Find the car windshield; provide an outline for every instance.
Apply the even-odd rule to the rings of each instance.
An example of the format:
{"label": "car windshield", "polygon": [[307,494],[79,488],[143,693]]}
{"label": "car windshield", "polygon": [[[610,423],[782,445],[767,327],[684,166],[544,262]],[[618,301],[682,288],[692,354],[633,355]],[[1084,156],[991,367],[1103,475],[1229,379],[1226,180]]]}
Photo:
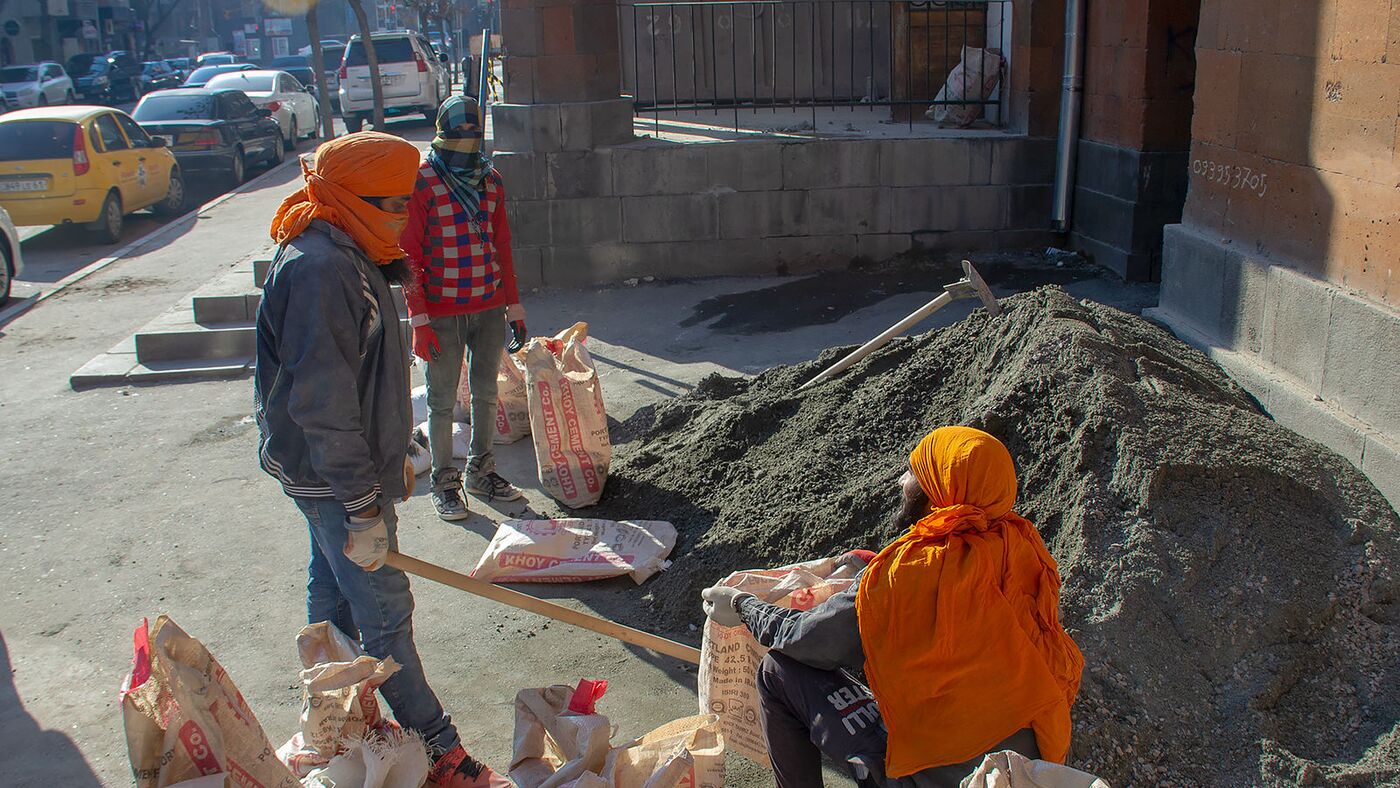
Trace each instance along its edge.
{"label": "car windshield", "polygon": [[275,75],[264,74],[226,73],[210,79],[206,85],[209,89],[218,88],[232,88],[246,91],[272,91]]}
{"label": "car windshield", "polygon": [[271,62],[270,67],[275,69],[302,68],[308,67],[308,59],[300,56],[289,56],[287,57],[280,57],[275,59]]}
{"label": "car windshield", "polygon": [[212,95],[165,95],[154,93],[143,98],[133,112],[133,118],[139,122],[166,121],[202,119],[210,119],[214,118]]}
{"label": "car windshield", "polygon": [[72,158],[75,124],[67,122],[35,120],[0,122],[0,161],[17,161]]}
{"label": "car windshield", "polygon": [[[379,63],[392,63],[411,62],[415,59],[413,50],[408,38],[404,37],[372,39]],[[359,39],[351,42],[346,52],[344,65],[350,67],[367,65],[367,61],[364,46]]]}
{"label": "car windshield", "polygon": [[11,83],[32,82],[37,80],[37,68],[30,66],[14,67],[0,68],[0,83]]}
{"label": "car windshield", "polygon": [[202,62],[206,65],[211,65],[230,64],[234,62],[234,55],[209,55],[204,58]]}

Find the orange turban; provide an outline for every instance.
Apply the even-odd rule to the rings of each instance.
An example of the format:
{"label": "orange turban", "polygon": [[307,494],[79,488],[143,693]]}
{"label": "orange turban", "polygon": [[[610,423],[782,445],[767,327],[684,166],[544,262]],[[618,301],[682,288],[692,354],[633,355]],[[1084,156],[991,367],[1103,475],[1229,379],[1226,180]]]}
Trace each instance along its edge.
{"label": "orange turban", "polygon": [[406,196],[414,191],[422,154],[414,145],[398,137],[378,132],[357,132],[323,143],[315,152],[313,169],[303,159],[302,167],[306,185],[283,201],[276,212],[271,229],[272,239],[280,244],[301,235],[314,219],[321,219],[346,232],[369,258],[380,265],[404,257],[398,241],[408,216],[384,211],[360,198]]}
{"label": "orange turban", "polygon": [[1084,658],[1058,621],[1059,578],[1057,568],[1033,525],[1013,511],[1017,488],[1014,464],[1005,446],[986,432],[966,427],[941,427],[924,438],[909,456],[910,468],[930,500],[930,511],[904,535],[881,551],[863,574],[857,597],[858,622],[866,657],[865,670],[888,731],[886,766],[889,777],[907,776],[928,768],[973,760],[1021,728],[1032,727],[1043,759],[1064,762],[1070,742],[1069,709],[1077,694]]}

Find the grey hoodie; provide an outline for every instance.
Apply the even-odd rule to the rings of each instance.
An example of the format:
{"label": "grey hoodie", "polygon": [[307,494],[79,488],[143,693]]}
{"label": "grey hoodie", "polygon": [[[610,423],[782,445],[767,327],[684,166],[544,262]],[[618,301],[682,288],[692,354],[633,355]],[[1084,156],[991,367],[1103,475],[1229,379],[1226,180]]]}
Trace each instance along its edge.
{"label": "grey hoodie", "polygon": [[260,432],[260,467],[280,481],[286,494],[295,498],[336,499],[352,514],[405,494],[403,467],[411,431],[408,355],[388,281],[343,231],[317,219],[307,230],[277,250],[257,312],[257,351],[255,381],[255,413]]}

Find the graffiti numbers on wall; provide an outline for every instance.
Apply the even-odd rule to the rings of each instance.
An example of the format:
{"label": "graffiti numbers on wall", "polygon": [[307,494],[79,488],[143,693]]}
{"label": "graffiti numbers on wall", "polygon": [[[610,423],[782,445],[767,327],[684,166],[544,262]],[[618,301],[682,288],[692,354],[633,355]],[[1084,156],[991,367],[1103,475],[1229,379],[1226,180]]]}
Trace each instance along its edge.
{"label": "graffiti numbers on wall", "polygon": [[1267,191],[1267,176],[1264,172],[1255,171],[1248,167],[1224,164],[1204,159],[1195,159],[1192,163],[1192,174],[1209,182],[1219,183],[1231,189],[1242,190],[1263,197]]}

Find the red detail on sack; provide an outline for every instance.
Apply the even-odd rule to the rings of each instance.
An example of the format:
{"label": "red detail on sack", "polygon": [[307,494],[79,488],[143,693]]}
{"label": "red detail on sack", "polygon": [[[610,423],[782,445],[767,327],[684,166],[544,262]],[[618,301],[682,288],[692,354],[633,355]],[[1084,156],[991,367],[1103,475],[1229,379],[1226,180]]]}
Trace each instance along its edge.
{"label": "red detail on sack", "polygon": [[568,704],[568,709],[578,714],[594,714],[597,701],[603,697],[607,690],[608,684],[607,680],[595,680],[581,679],[578,684]]}
{"label": "red detail on sack", "polygon": [[232,783],[243,788],[266,788],[263,784],[257,780],[248,772],[235,762],[230,760],[228,764],[228,775]]}
{"label": "red detail on sack", "polygon": [[571,384],[566,380],[560,385],[560,406],[563,412],[568,433],[569,447],[577,459],[584,478],[585,485],[590,493],[597,493],[600,489],[598,477],[590,456],[584,449],[581,434],[576,402]]}
{"label": "red detail on sack", "polygon": [[196,722],[189,720],[179,729],[178,736],[189,757],[201,775],[209,775],[218,774],[224,771],[220,766],[217,759],[210,748],[207,736]]}
{"label": "red detail on sack", "polygon": [[[566,499],[577,498],[578,490],[570,468],[560,448],[560,440],[558,418],[555,411],[551,387],[546,381],[540,381],[537,385],[540,397],[541,415],[544,423],[546,443],[549,447],[550,459],[554,467],[556,476]],[[562,388],[567,391],[567,386]]]}
{"label": "red detail on sack", "polygon": [[510,426],[504,404],[498,400],[498,405],[496,417],[496,424],[497,434],[502,435],[510,435]]}
{"label": "red detail on sack", "polygon": [[150,646],[148,624],[148,619],[144,618],[134,632],[133,639],[133,661],[131,673],[121,693],[123,698],[129,693],[138,689],[151,677]]}

